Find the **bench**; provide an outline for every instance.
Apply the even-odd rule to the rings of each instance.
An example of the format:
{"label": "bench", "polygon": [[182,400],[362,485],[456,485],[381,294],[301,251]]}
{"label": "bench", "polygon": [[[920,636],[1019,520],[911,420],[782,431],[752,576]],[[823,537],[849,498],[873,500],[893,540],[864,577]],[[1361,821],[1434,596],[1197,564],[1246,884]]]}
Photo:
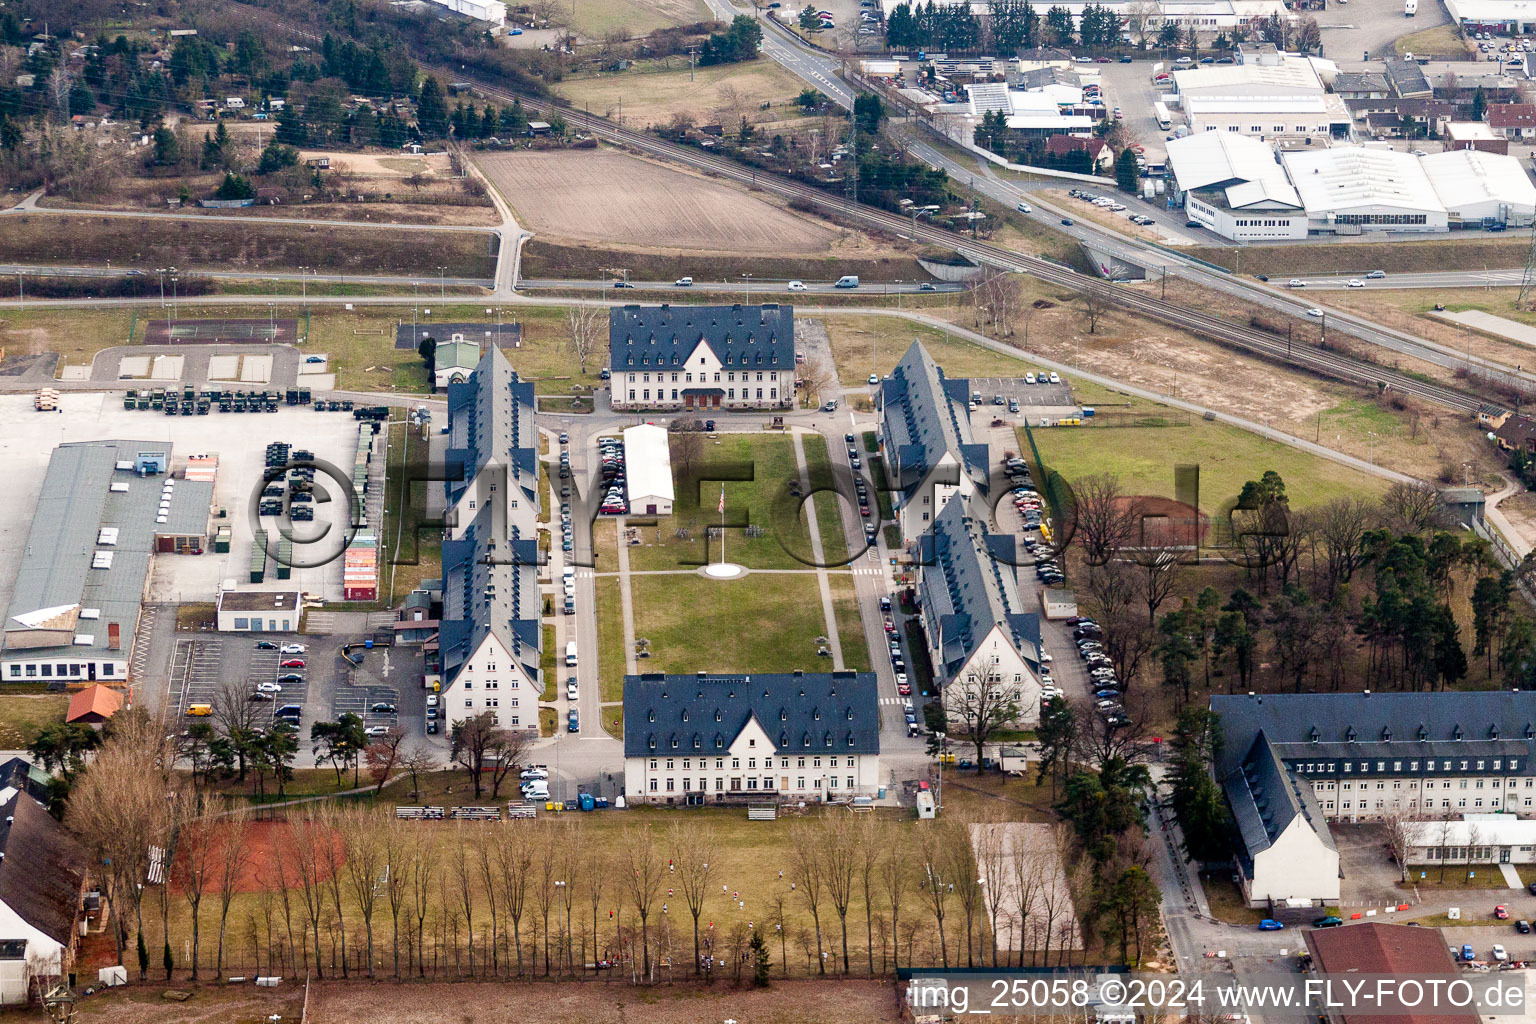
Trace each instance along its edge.
{"label": "bench", "polygon": [[445,816],[444,807],[434,806],[396,806],[396,819],[423,820],[442,820]]}
{"label": "bench", "polygon": [[515,819],[537,819],[537,805],[528,805],[508,804],[507,814],[508,820]]}
{"label": "bench", "polygon": [[449,814],[450,819],[463,820],[501,820],[500,808],[495,806],[462,806],[452,808]]}
{"label": "bench", "polygon": [[748,821],[772,821],[777,819],[777,809],[775,805],[749,805],[748,810]]}

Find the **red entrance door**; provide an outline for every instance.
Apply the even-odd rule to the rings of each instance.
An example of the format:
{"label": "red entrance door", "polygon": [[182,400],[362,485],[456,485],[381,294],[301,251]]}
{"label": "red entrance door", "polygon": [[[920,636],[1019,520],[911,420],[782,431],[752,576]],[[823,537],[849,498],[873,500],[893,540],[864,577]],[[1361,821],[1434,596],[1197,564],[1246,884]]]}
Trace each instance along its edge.
{"label": "red entrance door", "polygon": [[694,397],[690,394],[685,394],[684,399],[686,409],[692,409],[694,406]]}

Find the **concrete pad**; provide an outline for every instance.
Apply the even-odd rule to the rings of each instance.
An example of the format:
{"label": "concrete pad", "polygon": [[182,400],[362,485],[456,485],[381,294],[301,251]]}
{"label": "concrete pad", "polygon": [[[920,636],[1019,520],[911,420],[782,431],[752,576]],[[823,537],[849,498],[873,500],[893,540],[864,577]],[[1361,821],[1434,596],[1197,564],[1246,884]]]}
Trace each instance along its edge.
{"label": "concrete pad", "polygon": [[1478,310],[1468,310],[1460,312],[1444,311],[1432,311],[1429,315],[1441,320],[1530,347],[1536,348],[1536,328],[1511,320]]}
{"label": "concrete pad", "polygon": [[239,380],[244,383],[264,384],[269,382],[271,378],[273,360],[271,356],[263,355],[245,355],[243,359],[241,373]]}
{"label": "concrete pad", "polygon": [[209,358],[207,379],[211,381],[238,381],[240,357],[236,355],[214,355]]}
{"label": "concrete pad", "polygon": [[184,361],[184,357],[180,355],[155,355],[150,375],[153,380],[179,380],[182,376]]}
{"label": "concrete pad", "polygon": [[[9,485],[0,491],[0,594],[11,593],[49,458],[57,444],[115,437],[172,443],[172,471],[180,472],[191,454],[217,454],[220,458],[213,502],[228,509],[228,518],[216,521],[233,527],[232,551],[195,556],[157,556],[150,587],[151,601],[212,601],[221,579],[247,580],[252,540],[248,503],[264,469],[264,448],[271,441],[284,441],[314,450],[319,459],[343,468],[353,466],[358,425],[349,413],[316,413],[313,408],[280,406],[276,413],[254,415],[214,414],[194,417],[167,417],[160,413],[122,409],[120,394],[72,392],[64,394],[67,416],[36,416],[32,410],[32,394],[0,395],[0,420],[9,426],[0,436],[0,475]],[[342,596],[342,562],[338,559],[310,568],[295,568],[290,581],[276,581],[273,566],[268,567],[268,586],[274,589],[301,589],[339,602]],[[344,521],[345,501],[336,501],[332,506]],[[330,531],[337,539],[346,533],[338,526]]]}
{"label": "concrete pad", "polygon": [[87,381],[91,379],[92,367],[87,365],[63,366],[60,375],[60,379],[70,381]]}
{"label": "concrete pad", "polygon": [[120,359],[118,375],[120,379],[129,379],[142,378],[148,376],[150,369],[150,356],[130,356]]}
{"label": "concrete pad", "polygon": [[335,373],[302,373],[296,377],[296,386],[309,388],[313,391],[328,391],[335,390]]}

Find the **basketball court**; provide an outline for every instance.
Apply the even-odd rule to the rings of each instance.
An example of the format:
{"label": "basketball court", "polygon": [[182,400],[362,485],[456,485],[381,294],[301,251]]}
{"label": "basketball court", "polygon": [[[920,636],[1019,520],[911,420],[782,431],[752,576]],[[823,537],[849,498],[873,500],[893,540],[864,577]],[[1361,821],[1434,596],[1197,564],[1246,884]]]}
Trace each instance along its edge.
{"label": "basketball court", "polygon": [[148,322],[142,340],[144,345],[199,344],[240,344],[259,343],[296,344],[298,319],[278,318],[274,319],[219,319],[153,320]]}

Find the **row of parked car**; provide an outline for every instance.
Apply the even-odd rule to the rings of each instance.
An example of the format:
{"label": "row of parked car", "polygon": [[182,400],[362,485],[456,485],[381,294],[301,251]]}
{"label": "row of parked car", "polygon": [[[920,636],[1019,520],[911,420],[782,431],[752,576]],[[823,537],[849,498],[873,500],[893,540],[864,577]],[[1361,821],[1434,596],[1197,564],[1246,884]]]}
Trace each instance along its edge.
{"label": "row of parked car", "polygon": [[603,515],[627,515],[626,477],[623,444],[619,438],[605,437],[598,440],[598,448],[601,461],[600,472],[600,481],[605,490],[600,510]]}
{"label": "row of parked car", "polygon": [[844,436],[851,468],[855,471],[854,484],[864,531],[867,541],[873,543],[876,531],[876,521],[867,484],[862,474],[862,458],[856,443],[856,435],[848,433]]}
{"label": "row of parked car", "polygon": [[1132,721],[1122,701],[1122,691],[1111,660],[1104,650],[1104,634],[1102,628],[1090,616],[1076,616],[1066,620],[1073,629],[1073,638],[1087,670],[1095,701],[1095,709],[1110,726],[1127,726]]}

